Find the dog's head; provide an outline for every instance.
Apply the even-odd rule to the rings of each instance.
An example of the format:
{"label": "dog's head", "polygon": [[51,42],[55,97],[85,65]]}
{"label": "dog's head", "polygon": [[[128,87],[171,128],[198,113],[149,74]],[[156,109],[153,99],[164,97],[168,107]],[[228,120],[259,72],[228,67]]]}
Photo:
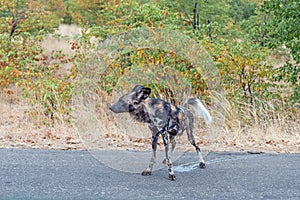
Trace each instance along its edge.
{"label": "dog's head", "polygon": [[115,113],[129,112],[139,106],[140,103],[147,98],[148,98],[151,92],[151,89],[140,85],[138,85],[134,87],[132,91],[127,94],[126,94],[123,96],[115,103],[110,106],[109,109]]}

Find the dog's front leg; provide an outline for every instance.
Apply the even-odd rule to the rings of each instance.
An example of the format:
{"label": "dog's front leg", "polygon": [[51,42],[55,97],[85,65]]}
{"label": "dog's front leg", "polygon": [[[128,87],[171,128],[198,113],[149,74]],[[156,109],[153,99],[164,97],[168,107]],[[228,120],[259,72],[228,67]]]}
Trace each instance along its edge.
{"label": "dog's front leg", "polygon": [[168,167],[169,174],[169,178],[171,181],[175,181],[176,177],[175,177],[173,169],[173,165],[169,156],[169,148],[168,139],[168,135],[166,131],[165,130],[162,134],[164,144],[165,148],[165,154],[166,158],[165,160]]}
{"label": "dog's front leg", "polygon": [[143,177],[144,176],[148,176],[151,175],[153,167],[156,161],[156,155],[157,145],[158,139],[160,132],[154,133],[153,131],[152,136],[152,155],[148,168],[142,172]]}

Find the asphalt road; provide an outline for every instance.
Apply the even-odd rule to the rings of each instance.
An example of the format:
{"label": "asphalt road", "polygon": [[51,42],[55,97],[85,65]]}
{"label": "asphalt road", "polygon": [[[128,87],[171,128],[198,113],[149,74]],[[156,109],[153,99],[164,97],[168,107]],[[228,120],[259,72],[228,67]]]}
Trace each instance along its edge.
{"label": "asphalt road", "polygon": [[[168,180],[167,170],[165,168],[155,171],[152,176],[144,177],[137,173],[122,172],[108,167],[104,165],[92,156],[90,152],[86,151],[29,150],[13,149],[0,149],[0,199],[219,199],[295,199],[300,200],[300,154],[260,154],[238,153],[210,153],[206,156],[207,166],[206,170],[197,168],[195,153],[186,153],[174,163],[177,180],[173,182]],[[112,157],[120,152],[108,152]],[[136,162],[131,162],[133,168]]]}

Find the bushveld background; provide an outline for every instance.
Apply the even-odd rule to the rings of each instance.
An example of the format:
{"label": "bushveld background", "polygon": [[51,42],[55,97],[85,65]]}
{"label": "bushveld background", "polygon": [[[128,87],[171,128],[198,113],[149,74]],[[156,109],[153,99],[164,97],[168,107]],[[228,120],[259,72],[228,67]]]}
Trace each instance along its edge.
{"label": "bushveld background", "polygon": [[[150,149],[150,137],[126,134],[131,130],[123,130],[118,123],[119,119],[107,110],[107,105],[114,101],[114,92],[117,87],[125,91],[130,90],[128,83],[120,81],[128,72],[138,72],[154,65],[171,69],[190,83],[190,95],[201,98],[216,119],[222,118],[222,123],[200,128],[196,127],[196,141],[206,150],[230,150],[286,152],[300,152],[299,79],[299,51],[300,3],[294,0],[281,1],[235,0],[178,0],[174,1],[156,0],[146,1],[116,0],[112,1],[92,0],[81,1],[77,0],[0,0],[0,7],[0,143],[1,148],[13,147],[67,149],[84,149],[84,139],[74,123],[75,102],[79,92],[83,98],[88,92],[93,93],[100,102],[94,107],[101,131],[89,139],[88,146],[94,148],[133,149]],[[222,99],[215,100],[215,91],[206,83],[209,78],[201,75],[201,66],[195,66],[188,60],[173,52],[151,49],[136,49],[117,58],[97,78],[87,92],[81,90],[88,80],[84,73],[93,74],[93,68],[87,68],[91,53],[96,51],[98,42],[140,27],[146,27],[154,31],[159,30],[177,31],[191,38],[208,52],[215,64],[221,80],[220,85],[222,92]],[[167,84],[158,79],[147,83],[153,90],[152,96],[166,99],[176,103],[180,101],[172,84]],[[218,110],[214,107],[217,100]],[[169,70],[162,71],[167,74]]]}

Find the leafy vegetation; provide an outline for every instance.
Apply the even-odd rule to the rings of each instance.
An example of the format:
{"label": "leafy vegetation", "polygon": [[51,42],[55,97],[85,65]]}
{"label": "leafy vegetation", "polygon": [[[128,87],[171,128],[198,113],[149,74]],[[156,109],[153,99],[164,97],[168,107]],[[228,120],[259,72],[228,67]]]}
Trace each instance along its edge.
{"label": "leafy vegetation", "polygon": [[[284,105],[295,114],[299,108],[299,20],[299,3],[291,0],[285,1],[267,1],[261,2],[254,0],[218,0],[207,1],[203,0],[189,1],[178,0],[174,1],[141,1],[125,0],[119,1],[89,0],[85,1],[73,0],[46,1],[0,0],[0,87],[4,88],[13,85],[23,88],[23,95],[33,104],[42,104],[42,113],[46,116],[46,120],[70,120],[70,110],[69,105],[77,79],[78,73],[87,61],[87,56],[90,51],[95,50],[95,43],[91,42],[91,38],[96,37],[102,40],[138,27],[148,27],[152,29],[162,29],[175,30],[187,35],[205,47],[215,61],[222,80],[222,87],[228,100],[240,111],[246,105],[254,109],[260,109],[261,102],[282,102],[274,105],[274,109],[281,110],[278,105]],[[187,60],[171,52],[141,48],[120,57],[111,64],[106,72],[102,74],[99,84],[105,93],[109,95],[126,70],[134,70],[154,64],[173,68],[191,83],[194,94],[203,98],[208,97],[211,92],[205,81],[200,71]],[[46,54],[40,44],[46,34],[50,33],[62,23],[76,24],[82,27],[82,36],[69,46],[76,52],[72,56],[57,52]],[[73,63],[73,69],[64,76],[57,76],[57,72],[62,68],[63,63]],[[280,56],[287,62],[282,66],[272,64],[271,59]],[[296,114],[289,117],[297,117]]]}
{"label": "leafy vegetation", "polygon": [[279,48],[283,48],[289,52],[290,56],[287,60],[284,66],[279,67],[276,71],[274,75],[276,81],[284,81],[287,87],[291,88],[291,93],[290,100],[296,103],[300,103],[300,66],[299,68],[300,60],[300,51],[299,53],[300,45],[299,35],[300,27],[299,29],[300,24],[299,20],[300,18],[300,14],[298,11],[300,8],[299,2],[291,0],[287,1],[281,1],[277,0],[275,1],[267,1],[260,7],[260,11],[265,18],[265,20],[263,23],[262,30],[267,33],[266,38],[263,38],[266,46],[274,49]]}
{"label": "leafy vegetation", "polygon": [[[31,105],[41,105],[41,108],[29,111],[32,116],[36,116],[40,113],[45,116],[43,123],[48,124],[58,120],[68,120],[70,110],[67,106],[71,98],[71,93],[73,84],[68,77],[59,78],[54,75],[59,69],[61,64],[69,61],[69,57],[58,52],[54,52],[50,55],[45,54],[43,49],[40,44],[44,37],[45,33],[49,32],[59,25],[58,13],[51,11],[51,6],[42,3],[44,2],[15,0],[16,1],[1,1],[0,8],[1,13],[0,42],[0,85],[1,89],[15,85],[23,89],[23,97],[28,98]],[[62,115],[65,117],[60,117]]]}

